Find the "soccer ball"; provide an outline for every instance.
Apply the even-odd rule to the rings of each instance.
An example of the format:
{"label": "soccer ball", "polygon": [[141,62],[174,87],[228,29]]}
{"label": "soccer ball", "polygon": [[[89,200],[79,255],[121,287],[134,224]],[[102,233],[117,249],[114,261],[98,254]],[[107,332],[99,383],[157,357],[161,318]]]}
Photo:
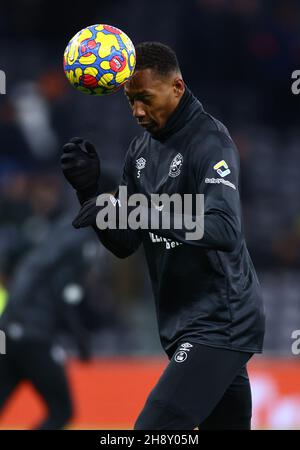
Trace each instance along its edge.
{"label": "soccer ball", "polygon": [[134,71],[136,60],[134,45],[126,34],[121,30],[113,26],[102,24],[96,24],[85,28],[81,30],[71,39],[66,48],[64,54],[64,71],[69,81],[75,88],[84,93],[95,95],[104,95],[114,93],[130,78]]}

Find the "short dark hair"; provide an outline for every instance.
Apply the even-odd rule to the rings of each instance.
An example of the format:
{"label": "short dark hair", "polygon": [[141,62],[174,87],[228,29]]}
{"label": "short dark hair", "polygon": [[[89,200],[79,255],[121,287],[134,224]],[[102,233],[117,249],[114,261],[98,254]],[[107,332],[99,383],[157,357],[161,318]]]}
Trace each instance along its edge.
{"label": "short dark hair", "polygon": [[180,69],[177,57],[175,52],[168,46],[159,42],[144,42],[139,44],[135,47],[136,51],[136,65],[135,70],[141,70],[150,69],[154,70],[159,74],[164,76],[169,74],[173,72],[180,72]]}

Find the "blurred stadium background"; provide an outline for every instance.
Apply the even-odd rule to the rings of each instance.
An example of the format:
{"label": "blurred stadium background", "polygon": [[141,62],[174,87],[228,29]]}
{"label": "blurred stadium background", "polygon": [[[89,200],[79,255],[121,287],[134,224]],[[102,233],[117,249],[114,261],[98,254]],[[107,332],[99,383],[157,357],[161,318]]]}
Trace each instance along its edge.
{"label": "blurred stadium background", "polygon": [[[70,222],[78,207],[73,194],[62,178],[59,165],[60,148],[71,136],[83,136],[96,144],[107,174],[117,185],[126,149],[132,137],[141,131],[133,120],[122,91],[106,98],[94,98],[78,93],[68,85],[62,70],[62,55],[67,42],[80,29],[93,23],[107,23],[123,29],[135,43],[147,40],[158,40],[171,45],[177,52],[186,82],[208,111],[227,124],[240,151],[242,170],[242,196],[247,240],[263,289],[267,318],[267,328],[264,354],[253,359],[251,366],[255,428],[300,428],[300,356],[292,353],[292,331],[300,328],[300,102],[300,97],[291,93],[291,73],[300,67],[300,2],[296,0],[224,0],[148,1],[126,0],[52,3],[41,0],[13,0],[1,5],[0,25],[1,47],[0,69],[6,72],[7,94],[0,96],[0,303],[2,310],[16,270],[30,251],[42,245],[54,231],[54,223],[67,212]],[[55,295],[80,304],[80,311],[89,334],[88,342],[91,359],[87,362],[80,362],[69,335],[62,332],[56,339],[69,355],[67,365],[75,407],[75,413],[69,428],[130,428],[149,391],[166,363],[157,335],[152,296],[143,256],[141,251],[126,260],[119,260],[104,250],[90,232],[58,259],[57,271],[61,276],[43,280],[43,286]],[[0,428],[28,428],[42,415],[44,405],[26,382],[15,393],[0,419]],[[76,259],[80,268],[70,275]]]}

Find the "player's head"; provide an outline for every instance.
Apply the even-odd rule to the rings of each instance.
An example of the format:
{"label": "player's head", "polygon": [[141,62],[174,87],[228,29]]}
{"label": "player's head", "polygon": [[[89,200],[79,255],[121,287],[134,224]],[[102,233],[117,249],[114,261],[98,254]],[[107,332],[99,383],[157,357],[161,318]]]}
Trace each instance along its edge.
{"label": "player's head", "polygon": [[133,115],[137,119],[138,123],[151,132],[156,133],[164,127],[168,119],[178,104],[184,92],[185,88],[177,58],[175,52],[168,46],[158,42],[145,42],[136,46],[136,66],[134,74],[130,80],[124,85],[124,90],[132,108]]}

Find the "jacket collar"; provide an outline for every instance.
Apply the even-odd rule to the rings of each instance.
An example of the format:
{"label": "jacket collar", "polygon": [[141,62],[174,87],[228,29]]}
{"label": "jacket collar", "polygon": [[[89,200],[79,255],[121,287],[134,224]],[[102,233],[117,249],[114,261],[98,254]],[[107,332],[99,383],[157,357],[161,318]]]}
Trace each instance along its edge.
{"label": "jacket collar", "polygon": [[195,111],[203,111],[202,105],[189,89],[185,85],[185,91],[173,113],[171,115],[167,121],[165,127],[156,133],[150,133],[153,138],[160,141],[164,141],[166,140],[181,129],[188,123]]}

